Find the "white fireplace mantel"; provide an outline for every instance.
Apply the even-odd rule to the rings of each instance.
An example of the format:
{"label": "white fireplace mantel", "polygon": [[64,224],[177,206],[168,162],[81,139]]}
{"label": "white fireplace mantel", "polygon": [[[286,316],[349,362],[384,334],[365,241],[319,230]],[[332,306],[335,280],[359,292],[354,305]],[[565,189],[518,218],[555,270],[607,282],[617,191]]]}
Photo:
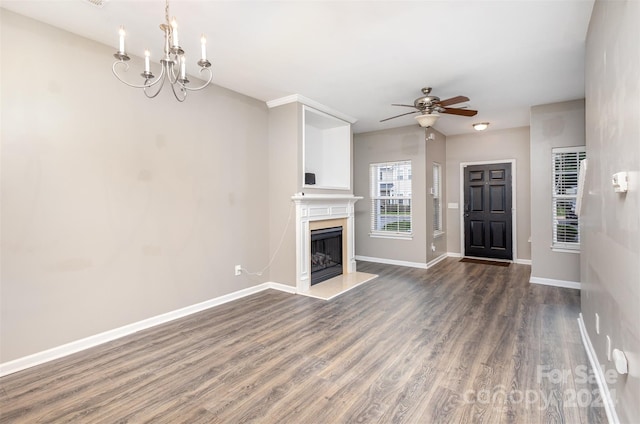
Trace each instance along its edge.
{"label": "white fireplace mantel", "polygon": [[310,273],[311,253],[310,232],[309,223],[315,221],[345,219],[347,223],[346,228],[343,228],[343,236],[346,235],[347,241],[347,254],[346,273],[356,272],[355,250],[354,211],[354,203],[363,198],[351,195],[323,194],[310,194],[296,193],[291,199],[295,202],[296,210],[296,287],[298,292],[305,293],[309,291],[311,278]]}

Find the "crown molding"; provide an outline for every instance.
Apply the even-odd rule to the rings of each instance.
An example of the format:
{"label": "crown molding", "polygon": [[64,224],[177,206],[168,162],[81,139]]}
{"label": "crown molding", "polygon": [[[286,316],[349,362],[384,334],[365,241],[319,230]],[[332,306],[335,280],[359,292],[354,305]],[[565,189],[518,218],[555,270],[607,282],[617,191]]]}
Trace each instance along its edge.
{"label": "crown molding", "polygon": [[358,121],[357,119],[328,107],[320,103],[298,94],[291,95],[267,101],[266,103],[268,108],[272,108],[291,103],[300,103],[318,110],[350,123],[353,124]]}

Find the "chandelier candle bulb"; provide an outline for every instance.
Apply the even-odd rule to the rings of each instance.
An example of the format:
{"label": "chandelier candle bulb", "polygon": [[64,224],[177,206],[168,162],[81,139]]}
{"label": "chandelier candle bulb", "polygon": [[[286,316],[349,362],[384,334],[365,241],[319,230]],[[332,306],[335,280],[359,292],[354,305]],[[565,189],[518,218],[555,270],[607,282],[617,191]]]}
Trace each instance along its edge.
{"label": "chandelier candle bulb", "polygon": [[185,80],[186,78],[186,61],[184,56],[182,56],[181,59],[180,78],[180,79]]}
{"label": "chandelier candle bulb", "polygon": [[202,61],[206,61],[206,38],[204,34],[202,34],[201,37],[201,51]]}
{"label": "chandelier candle bulb", "polygon": [[124,26],[120,26],[119,31],[119,52],[123,54],[125,53],[125,31]]}
{"label": "chandelier candle bulb", "polygon": [[178,49],[179,45],[178,31],[177,29],[178,25],[177,24],[176,18],[174,17],[171,22],[172,32],[172,39],[173,47]]}
{"label": "chandelier candle bulb", "polygon": [[144,53],[145,59],[145,65],[144,70],[146,74],[150,73],[150,53],[148,49],[146,49]]}

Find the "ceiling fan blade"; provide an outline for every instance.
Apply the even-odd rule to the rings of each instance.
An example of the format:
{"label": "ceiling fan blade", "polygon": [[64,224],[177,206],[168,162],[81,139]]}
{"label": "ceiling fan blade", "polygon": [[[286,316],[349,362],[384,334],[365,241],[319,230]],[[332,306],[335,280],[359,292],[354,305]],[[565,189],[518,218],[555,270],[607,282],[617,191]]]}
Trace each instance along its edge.
{"label": "ceiling fan blade", "polygon": [[441,106],[444,107],[455,104],[469,101],[470,100],[468,97],[462,96],[458,96],[443,100],[437,103]]}
{"label": "ceiling fan blade", "polygon": [[476,110],[465,109],[455,108],[445,108],[447,107],[443,108],[438,112],[444,113],[469,117],[474,116],[478,113]]}
{"label": "ceiling fan blade", "polygon": [[414,111],[402,114],[388,118],[384,119],[379,122],[382,122],[387,121],[395,118],[407,115],[416,113],[420,112],[417,110],[415,111]]}
{"label": "ceiling fan blade", "polygon": [[415,108],[415,106],[414,105],[398,104],[392,104],[392,106],[396,106],[409,107]]}

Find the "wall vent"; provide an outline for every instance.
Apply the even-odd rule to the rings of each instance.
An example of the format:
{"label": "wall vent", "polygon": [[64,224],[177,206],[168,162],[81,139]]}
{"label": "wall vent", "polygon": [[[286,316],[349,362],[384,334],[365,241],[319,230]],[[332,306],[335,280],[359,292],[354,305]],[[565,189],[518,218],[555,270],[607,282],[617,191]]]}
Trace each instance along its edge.
{"label": "wall vent", "polygon": [[84,2],[91,5],[95,6],[101,9],[108,0],[81,0]]}

